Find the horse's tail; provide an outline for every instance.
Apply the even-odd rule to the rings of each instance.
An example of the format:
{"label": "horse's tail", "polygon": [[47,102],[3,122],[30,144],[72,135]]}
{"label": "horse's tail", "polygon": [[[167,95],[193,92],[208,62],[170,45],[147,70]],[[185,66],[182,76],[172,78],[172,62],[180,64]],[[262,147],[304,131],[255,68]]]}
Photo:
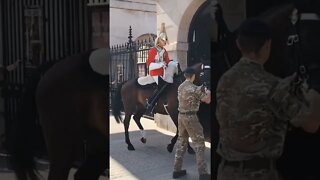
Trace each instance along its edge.
{"label": "horse's tail", "polygon": [[114,115],[115,119],[117,122],[118,123],[122,122],[121,114],[121,110],[123,110],[123,103],[121,99],[121,94],[122,84],[119,84],[119,85],[116,90],[115,96],[113,98],[112,96],[111,104],[112,114]]}
{"label": "horse's tail", "polygon": [[46,72],[54,63],[46,63],[33,70],[31,74],[27,79],[25,85],[25,90],[22,95],[22,99],[19,108],[17,117],[14,121],[12,127],[10,143],[9,147],[9,151],[12,156],[11,161],[12,167],[16,175],[18,180],[25,180],[29,179],[34,180],[39,180],[39,174],[36,168],[36,163],[34,157],[38,155],[46,155],[46,148],[42,131],[40,124],[37,120],[38,114],[35,101],[35,93],[42,74]]}

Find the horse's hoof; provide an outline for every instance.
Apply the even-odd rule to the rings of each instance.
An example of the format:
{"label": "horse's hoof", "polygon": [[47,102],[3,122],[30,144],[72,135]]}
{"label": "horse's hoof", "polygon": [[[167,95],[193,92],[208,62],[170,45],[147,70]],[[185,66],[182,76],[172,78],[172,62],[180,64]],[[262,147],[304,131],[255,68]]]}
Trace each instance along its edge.
{"label": "horse's hoof", "polygon": [[141,138],[141,142],[145,144],[146,142],[146,138]]}
{"label": "horse's hoof", "polygon": [[195,154],[195,152],[192,148],[188,148],[188,153],[191,154]]}
{"label": "horse's hoof", "polygon": [[134,145],[128,145],[128,150],[133,151],[136,149],[132,146]]}
{"label": "horse's hoof", "polygon": [[173,151],[173,146],[170,144],[168,144],[167,148],[168,152],[172,153],[171,152]]}

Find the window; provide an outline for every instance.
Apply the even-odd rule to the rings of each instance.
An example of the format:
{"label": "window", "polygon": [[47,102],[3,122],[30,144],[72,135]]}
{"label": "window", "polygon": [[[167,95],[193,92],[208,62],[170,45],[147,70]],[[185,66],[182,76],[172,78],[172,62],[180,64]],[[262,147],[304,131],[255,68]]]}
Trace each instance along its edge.
{"label": "window", "polygon": [[117,83],[122,83],[124,81],[124,77],[123,72],[124,74],[124,69],[123,64],[118,64],[117,67]]}
{"label": "window", "polygon": [[91,7],[91,44],[92,48],[100,48],[109,47],[109,6],[98,6],[96,7]]}
{"label": "window", "polygon": [[42,57],[42,50],[43,52],[42,45],[42,34],[41,30],[43,29],[42,24],[41,10],[39,9],[27,9],[24,11],[25,27],[25,44],[27,61],[33,65],[38,65],[41,63]]}
{"label": "window", "polygon": [[136,53],[137,61],[138,77],[146,76],[148,74],[148,70],[145,64],[148,57],[148,52],[151,47],[154,46],[154,41],[157,35],[148,33],[149,34],[144,34],[135,39],[135,43],[137,44],[138,48],[137,55]]}

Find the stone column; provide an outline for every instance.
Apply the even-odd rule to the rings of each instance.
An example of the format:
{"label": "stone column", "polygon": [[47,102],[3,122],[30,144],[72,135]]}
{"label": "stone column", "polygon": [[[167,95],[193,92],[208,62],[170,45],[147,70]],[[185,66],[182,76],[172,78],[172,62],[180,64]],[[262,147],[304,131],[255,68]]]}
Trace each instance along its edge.
{"label": "stone column", "polygon": [[169,54],[170,59],[177,60],[180,64],[181,68],[183,69],[187,67],[188,37],[188,33],[192,18],[198,9],[206,0],[184,0],[182,4],[180,0],[157,0],[157,34],[159,34],[161,24],[163,21],[166,25],[166,30],[169,40],[169,44],[165,46]]}

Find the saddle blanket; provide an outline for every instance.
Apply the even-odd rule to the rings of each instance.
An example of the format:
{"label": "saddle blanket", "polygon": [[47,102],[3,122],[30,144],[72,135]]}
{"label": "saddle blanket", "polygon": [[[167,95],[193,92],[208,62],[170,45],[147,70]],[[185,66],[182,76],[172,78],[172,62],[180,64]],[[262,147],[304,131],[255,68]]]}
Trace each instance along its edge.
{"label": "saddle blanket", "polygon": [[151,84],[156,82],[152,76],[148,75],[147,76],[141,77],[140,76],[137,80],[138,84],[143,85],[141,86]]}

